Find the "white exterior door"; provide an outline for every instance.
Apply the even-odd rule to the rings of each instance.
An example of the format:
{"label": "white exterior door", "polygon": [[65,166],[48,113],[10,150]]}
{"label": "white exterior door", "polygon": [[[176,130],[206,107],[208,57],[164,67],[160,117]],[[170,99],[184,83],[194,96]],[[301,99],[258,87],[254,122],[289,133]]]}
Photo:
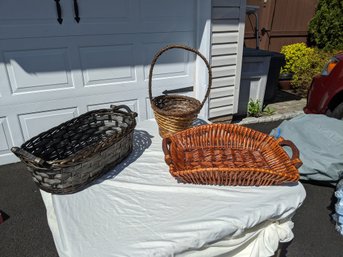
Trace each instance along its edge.
{"label": "white exterior door", "polygon": [[[152,118],[148,96],[148,74],[151,60],[156,52],[167,44],[180,43],[196,47],[196,39],[197,1],[169,0],[78,0],[79,24],[75,19],[76,11],[73,0],[64,0],[56,1],[36,0],[25,1],[19,0],[0,0],[0,165],[19,160],[9,151],[12,146],[18,146],[30,138],[64,121],[96,108],[107,108],[111,104],[125,104],[138,113],[138,120]],[[158,64],[154,70],[153,94],[158,95],[166,89],[176,89],[193,85],[195,78],[195,57],[190,53],[180,50],[171,50],[160,58]],[[58,18],[58,6],[62,10]]]}

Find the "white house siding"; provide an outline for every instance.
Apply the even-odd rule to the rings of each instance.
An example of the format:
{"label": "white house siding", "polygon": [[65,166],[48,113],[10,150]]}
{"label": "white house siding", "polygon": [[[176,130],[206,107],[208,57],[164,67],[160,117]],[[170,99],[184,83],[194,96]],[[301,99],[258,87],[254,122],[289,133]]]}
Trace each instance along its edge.
{"label": "white house siding", "polygon": [[212,28],[211,51],[211,63],[213,74],[213,84],[209,101],[209,118],[213,118],[221,116],[231,115],[237,113],[241,70],[244,32],[245,12],[245,0],[212,0]]}

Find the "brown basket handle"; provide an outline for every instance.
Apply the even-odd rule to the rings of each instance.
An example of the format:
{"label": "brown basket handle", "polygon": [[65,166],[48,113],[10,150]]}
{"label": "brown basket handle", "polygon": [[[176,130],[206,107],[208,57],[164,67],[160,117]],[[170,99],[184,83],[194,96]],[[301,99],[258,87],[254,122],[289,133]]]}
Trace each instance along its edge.
{"label": "brown basket handle", "polygon": [[290,147],[292,151],[292,155],[291,160],[292,164],[297,168],[298,168],[303,164],[301,160],[299,158],[299,151],[298,149],[293,142],[289,140],[285,140],[281,138],[280,139],[279,145],[282,146],[286,146]]}
{"label": "brown basket handle", "polygon": [[172,162],[170,154],[170,152],[169,148],[170,150],[171,139],[169,138],[163,138],[162,144],[162,148],[165,155],[165,161],[169,166]]}
{"label": "brown basket handle", "polygon": [[184,45],[169,45],[159,50],[159,51],[154,57],[152,61],[149,73],[149,95],[150,101],[151,103],[153,98],[152,95],[152,80],[153,70],[158,58],[165,52],[168,50],[176,48],[183,49],[194,53],[198,55],[203,60],[207,67],[208,71],[208,86],[204,99],[201,103],[201,108],[202,108],[210,93],[211,88],[212,84],[212,71],[210,65],[205,57],[197,50],[188,46]]}
{"label": "brown basket handle", "polygon": [[37,157],[23,149],[18,147],[12,147],[11,150],[17,157],[25,161],[29,161],[28,162],[37,164],[41,166],[46,162],[42,159],[38,157]]}
{"label": "brown basket handle", "polygon": [[132,111],[128,106],[124,105],[117,105],[119,106],[114,105],[110,105],[110,108],[115,111],[116,110],[125,109],[129,115],[130,115],[135,118],[136,116],[137,118],[137,113]]}

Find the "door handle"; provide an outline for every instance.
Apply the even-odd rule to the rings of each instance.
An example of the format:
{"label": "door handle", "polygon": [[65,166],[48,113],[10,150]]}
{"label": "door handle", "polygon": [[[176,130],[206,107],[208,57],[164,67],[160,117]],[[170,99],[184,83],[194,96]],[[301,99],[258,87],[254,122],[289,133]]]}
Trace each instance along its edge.
{"label": "door handle", "polygon": [[78,5],[78,1],[76,0],[74,0],[74,12],[75,16],[74,18],[78,24],[80,22],[79,11]]}
{"label": "door handle", "polygon": [[56,8],[58,17],[57,20],[59,24],[62,24],[63,20],[62,15],[62,11],[60,3],[60,0],[55,0],[56,4]]}

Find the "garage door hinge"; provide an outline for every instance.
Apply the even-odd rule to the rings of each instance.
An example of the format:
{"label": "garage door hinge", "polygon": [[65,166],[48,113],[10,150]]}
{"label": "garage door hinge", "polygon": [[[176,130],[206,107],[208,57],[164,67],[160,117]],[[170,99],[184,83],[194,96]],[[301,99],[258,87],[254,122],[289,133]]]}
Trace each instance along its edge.
{"label": "garage door hinge", "polygon": [[78,5],[78,1],[76,0],[74,0],[74,12],[75,16],[74,18],[78,24],[80,22],[79,11]]}
{"label": "garage door hinge", "polygon": [[60,23],[58,24],[62,24],[63,21],[62,16],[62,12],[60,2],[60,0],[55,0],[56,4],[57,14],[58,16],[57,21]]}

